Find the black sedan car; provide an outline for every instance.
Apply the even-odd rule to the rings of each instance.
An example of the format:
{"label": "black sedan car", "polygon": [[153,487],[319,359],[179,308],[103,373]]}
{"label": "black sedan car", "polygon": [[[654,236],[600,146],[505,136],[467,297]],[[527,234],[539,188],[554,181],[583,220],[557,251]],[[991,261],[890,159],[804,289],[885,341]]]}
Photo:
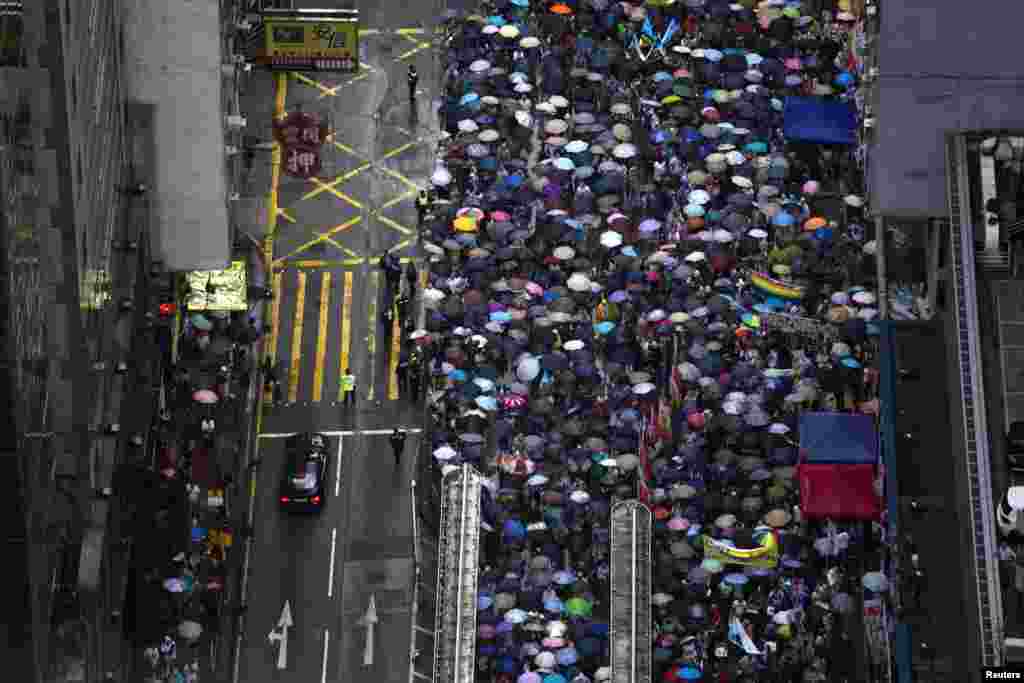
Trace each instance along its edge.
{"label": "black sedan car", "polygon": [[317,433],[300,433],[287,438],[285,444],[285,467],[281,484],[279,502],[283,508],[313,510],[319,510],[326,500],[325,484],[327,477],[329,458],[327,451],[328,437]]}

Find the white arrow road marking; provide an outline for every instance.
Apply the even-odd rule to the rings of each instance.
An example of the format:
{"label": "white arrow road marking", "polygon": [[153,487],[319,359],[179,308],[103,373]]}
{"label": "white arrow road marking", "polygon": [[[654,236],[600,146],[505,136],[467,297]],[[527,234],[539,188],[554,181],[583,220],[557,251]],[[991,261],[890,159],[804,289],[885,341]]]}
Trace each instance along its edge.
{"label": "white arrow road marking", "polygon": [[375,602],[375,594],[371,594],[367,611],[364,616],[360,619],[361,624],[365,626],[367,630],[363,660],[363,667],[372,666],[374,661],[374,638],[375,626],[379,620],[377,614]]}
{"label": "white arrow road marking", "polygon": [[289,601],[286,600],[276,627],[268,635],[268,641],[272,644],[276,641],[278,644],[278,656],[276,666],[279,671],[287,668],[287,653],[288,629],[294,626]]}

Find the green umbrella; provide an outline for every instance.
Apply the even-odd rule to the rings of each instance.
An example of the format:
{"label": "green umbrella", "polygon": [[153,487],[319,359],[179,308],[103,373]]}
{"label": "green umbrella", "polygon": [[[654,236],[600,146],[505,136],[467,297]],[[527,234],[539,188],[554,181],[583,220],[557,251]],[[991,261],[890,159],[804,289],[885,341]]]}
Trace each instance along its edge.
{"label": "green umbrella", "polygon": [[568,613],[573,616],[578,616],[589,617],[592,613],[592,606],[590,602],[580,597],[575,597],[568,600],[565,604],[565,608]]}

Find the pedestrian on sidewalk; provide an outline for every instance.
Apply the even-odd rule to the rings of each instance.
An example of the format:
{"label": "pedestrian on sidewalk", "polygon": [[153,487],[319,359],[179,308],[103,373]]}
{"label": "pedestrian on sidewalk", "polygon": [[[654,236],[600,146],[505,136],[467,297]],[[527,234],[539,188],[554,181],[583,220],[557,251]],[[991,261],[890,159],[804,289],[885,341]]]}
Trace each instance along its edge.
{"label": "pedestrian on sidewalk", "polygon": [[407,77],[409,90],[409,98],[410,104],[414,104],[418,81],[418,73],[414,65],[409,65]]}
{"label": "pedestrian on sidewalk", "polygon": [[347,368],[342,373],[341,382],[343,394],[343,407],[355,406],[356,378]]}
{"label": "pedestrian on sidewalk", "polygon": [[396,427],[390,437],[390,441],[394,452],[395,462],[396,467],[399,467],[401,463],[401,457],[404,450],[407,435],[405,431]]}
{"label": "pedestrian on sidewalk", "polygon": [[417,225],[421,226],[423,222],[429,206],[429,198],[426,190],[420,190],[417,196],[416,204],[417,218]]}
{"label": "pedestrian on sidewalk", "polygon": [[396,377],[400,396],[404,398],[408,396],[409,382],[408,383],[409,367],[409,358],[407,353],[404,348],[400,354],[399,360],[396,366]]}

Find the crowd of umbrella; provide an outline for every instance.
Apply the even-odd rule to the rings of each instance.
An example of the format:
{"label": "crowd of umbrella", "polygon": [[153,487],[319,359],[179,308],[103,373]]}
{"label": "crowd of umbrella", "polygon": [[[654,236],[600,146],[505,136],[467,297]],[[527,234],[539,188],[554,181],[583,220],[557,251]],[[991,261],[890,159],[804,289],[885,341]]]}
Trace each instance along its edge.
{"label": "crowd of umbrella", "polygon": [[[869,525],[802,521],[795,477],[799,414],[810,407],[872,408],[868,365],[877,312],[870,282],[847,282],[814,303],[799,280],[802,266],[851,244],[861,253],[860,196],[846,196],[843,224],[814,213],[820,181],[794,174],[781,133],[783,96],[800,93],[843,98],[857,85],[853,76],[793,47],[793,39],[815,28],[796,2],[729,3],[717,0],[628,4],[595,0],[551,4],[498,2],[493,14],[453,21],[442,119],[448,133],[431,179],[438,200],[424,222],[424,248],[431,258],[427,327],[411,336],[431,352],[437,425],[432,454],[445,473],[466,462],[485,473],[483,567],[479,578],[477,670],[480,680],[556,683],[611,680],[608,513],[616,501],[635,498],[643,482],[654,517],[654,663],[662,680],[822,680],[843,675],[855,658],[849,613],[885,588],[885,577],[862,562],[875,540]],[[772,566],[735,566],[704,555],[706,538],[739,548],[755,547],[769,533],[781,557]],[[660,32],[673,16],[681,20],[679,34],[656,61],[627,56],[631,39],[648,23]],[[824,332],[816,338],[775,334],[761,316],[815,316]],[[651,449],[648,468],[640,454],[644,438]]]}

